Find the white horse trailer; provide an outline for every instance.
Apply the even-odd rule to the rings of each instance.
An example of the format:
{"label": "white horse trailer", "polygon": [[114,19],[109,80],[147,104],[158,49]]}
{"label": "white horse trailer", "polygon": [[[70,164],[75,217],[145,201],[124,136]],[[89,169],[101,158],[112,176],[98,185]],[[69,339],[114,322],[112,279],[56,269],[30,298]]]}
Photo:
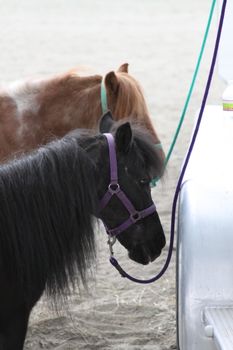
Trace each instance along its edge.
{"label": "white horse trailer", "polygon": [[[182,185],[179,203],[177,249],[177,315],[178,350],[233,350],[233,110],[224,111],[222,106],[206,106],[201,126],[191,158]],[[224,98],[228,106],[233,106],[233,0],[228,0],[219,54],[219,74],[227,82],[232,85],[228,88]]]}

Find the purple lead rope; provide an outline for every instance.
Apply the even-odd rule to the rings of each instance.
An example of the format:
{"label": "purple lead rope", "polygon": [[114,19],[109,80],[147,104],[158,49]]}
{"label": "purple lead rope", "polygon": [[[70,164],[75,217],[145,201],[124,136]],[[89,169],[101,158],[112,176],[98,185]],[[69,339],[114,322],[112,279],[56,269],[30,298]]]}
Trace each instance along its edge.
{"label": "purple lead rope", "polygon": [[200,110],[197,121],[190,144],[179,178],[177,184],[174,196],[172,208],[171,228],[171,232],[170,241],[167,258],[165,263],[163,267],[159,273],[154,277],[150,279],[146,280],[141,280],[133,277],[124,271],[117,261],[113,256],[110,257],[110,261],[113,266],[118,270],[122,277],[124,277],[134,282],[142,284],[148,284],[154,282],[160,278],[166,271],[169,265],[171,258],[173,249],[175,230],[175,217],[177,204],[182,182],[194,147],[197,135],[199,130],[205,107],[212,79],[215,66],[223,24],[227,0],[223,0],[217,35],[211,64],[205,90],[202,101]]}

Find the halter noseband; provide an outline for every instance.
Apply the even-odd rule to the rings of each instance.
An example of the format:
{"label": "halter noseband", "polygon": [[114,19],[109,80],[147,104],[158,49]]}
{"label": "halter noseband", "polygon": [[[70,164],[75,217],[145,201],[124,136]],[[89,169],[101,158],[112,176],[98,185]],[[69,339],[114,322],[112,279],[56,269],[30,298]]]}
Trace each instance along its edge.
{"label": "halter noseband", "polygon": [[104,223],[107,233],[111,237],[115,237],[140,220],[150,215],[156,211],[156,208],[153,202],[148,208],[147,208],[140,211],[136,210],[134,206],[130,200],[121,188],[118,182],[117,160],[116,155],[115,144],[114,137],[109,133],[104,134],[107,139],[109,152],[110,168],[110,182],[108,186],[108,190],[103,197],[100,202],[100,212],[106,207],[110,200],[114,195],[117,196],[121,203],[122,203],[129,213],[129,218],[122,223],[118,226],[114,228],[109,229],[105,223]]}

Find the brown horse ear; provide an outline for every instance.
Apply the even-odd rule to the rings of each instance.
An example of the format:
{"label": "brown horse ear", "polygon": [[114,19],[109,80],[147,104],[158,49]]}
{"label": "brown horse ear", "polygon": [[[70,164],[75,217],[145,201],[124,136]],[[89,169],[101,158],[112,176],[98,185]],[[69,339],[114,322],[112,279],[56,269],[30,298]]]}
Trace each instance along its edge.
{"label": "brown horse ear", "polygon": [[99,125],[99,129],[100,133],[106,133],[110,131],[114,123],[111,112],[109,111],[107,111],[101,118]]}
{"label": "brown horse ear", "polygon": [[116,147],[119,152],[128,153],[128,152],[130,149],[132,142],[132,132],[131,127],[129,122],[127,122],[118,127],[115,138]]}
{"label": "brown horse ear", "polygon": [[129,73],[128,72],[128,68],[129,64],[127,63],[122,64],[118,69],[117,72]]}
{"label": "brown horse ear", "polygon": [[107,90],[110,91],[115,94],[116,92],[117,94],[118,86],[119,86],[118,79],[114,71],[112,71],[108,73],[105,77],[105,85]]}

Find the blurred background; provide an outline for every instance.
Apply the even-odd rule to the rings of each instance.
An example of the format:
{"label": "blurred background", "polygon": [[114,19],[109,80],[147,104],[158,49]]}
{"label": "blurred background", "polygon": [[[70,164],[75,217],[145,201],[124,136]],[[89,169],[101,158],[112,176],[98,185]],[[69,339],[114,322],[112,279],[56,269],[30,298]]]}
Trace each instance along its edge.
{"label": "blurred background", "polygon": [[[86,65],[103,74],[116,69],[123,63],[129,62],[129,72],[141,83],[152,119],[164,146],[166,152],[176,128],[192,77],[203,37],[212,0],[143,0],[97,0],[10,0],[6,1],[0,0],[0,86],[28,77],[51,75],[64,72],[78,65]],[[165,276],[153,286],[142,287],[123,280],[112,269],[108,263],[108,252],[105,238],[102,231],[98,236],[99,240],[98,256],[95,275],[90,278],[90,290],[77,291],[70,299],[69,310],[61,311],[61,316],[55,313],[45,298],[40,301],[32,316],[25,349],[128,349],[133,350],[150,349],[157,350],[176,349],[175,300],[175,248],[171,266]],[[183,158],[187,148],[196,112],[200,106],[211,58],[217,23],[217,17],[215,13],[208,42],[195,89],[181,134],[168,167],[164,180],[152,191],[168,239],[170,228],[170,215],[173,195]],[[118,247],[117,253],[121,262],[127,267],[131,273],[145,277],[157,273],[166,257],[167,248],[159,262],[144,268],[129,262],[125,251]],[[208,103],[219,104],[224,86],[215,72]]]}

